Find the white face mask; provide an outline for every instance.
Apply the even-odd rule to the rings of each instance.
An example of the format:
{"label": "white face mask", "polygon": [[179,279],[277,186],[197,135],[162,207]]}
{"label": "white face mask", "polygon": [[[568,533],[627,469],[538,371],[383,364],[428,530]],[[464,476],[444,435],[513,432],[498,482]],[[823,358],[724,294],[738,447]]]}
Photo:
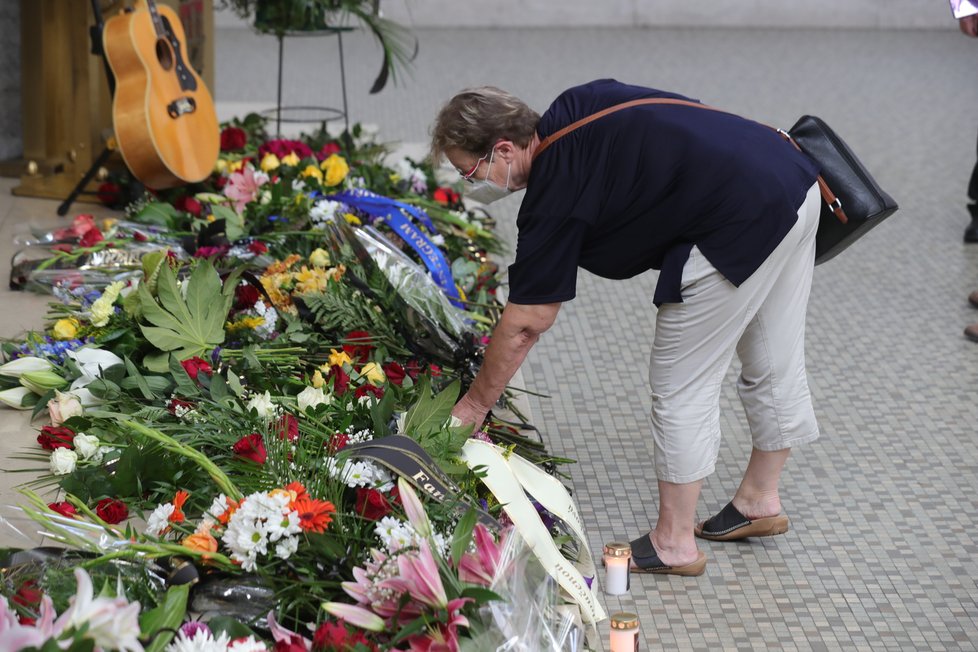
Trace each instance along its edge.
{"label": "white face mask", "polygon": [[511,172],[511,162],[508,166],[506,182],[505,187],[501,187],[494,183],[488,180],[494,155],[494,148],[490,155],[486,176],[486,179],[473,179],[472,183],[465,189],[464,193],[467,198],[486,204],[488,204],[507,196],[513,192],[508,186]]}

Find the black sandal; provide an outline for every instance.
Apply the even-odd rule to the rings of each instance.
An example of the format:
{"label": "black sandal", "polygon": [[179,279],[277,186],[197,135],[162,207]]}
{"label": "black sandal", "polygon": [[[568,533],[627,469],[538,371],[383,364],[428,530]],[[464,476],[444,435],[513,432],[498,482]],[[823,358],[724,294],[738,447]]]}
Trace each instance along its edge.
{"label": "black sandal", "polygon": [[676,567],[665,565],[659,557],[648,535],[646,534],[631,542],[632,562],[631,572],[651,574],[669,574],[685,576],[698,576],[704,573],[707,561],[705,554],[699,550],[697,560],[689,564]]}
{"label": "black sandal", "polygon": [[735,508],[731,501],[718,514],[696,526],[693,533],[698,537],[715,541],[726,541],[739,540],[751,537],[759,537],[779,535],[789,531],[789,520],[786,515],[782,515],[751,520],[746,517]]}

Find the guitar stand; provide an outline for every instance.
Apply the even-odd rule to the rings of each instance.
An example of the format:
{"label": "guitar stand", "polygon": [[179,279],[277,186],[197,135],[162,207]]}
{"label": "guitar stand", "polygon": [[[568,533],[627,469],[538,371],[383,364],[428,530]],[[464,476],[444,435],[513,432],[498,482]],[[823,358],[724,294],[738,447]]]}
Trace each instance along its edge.
{"label": "guitar stand", "polygon": [[[115,79],[105,55],[102,40],[104,25],[102,13],[99,4],[99,0],[91,0],[95,23],[89,30],[91,41],[91,54],[102,57],[110,92],[110,97],[114,97],[115,87]],[[99,169],[107,162],[113,150],[108,144],[93,162],[89,168],[62,203],[57,207],[57,215],[62,216],[66,215],[74,201],[82,194],[89,194],[84,189],[87,185],[97,174]]]}

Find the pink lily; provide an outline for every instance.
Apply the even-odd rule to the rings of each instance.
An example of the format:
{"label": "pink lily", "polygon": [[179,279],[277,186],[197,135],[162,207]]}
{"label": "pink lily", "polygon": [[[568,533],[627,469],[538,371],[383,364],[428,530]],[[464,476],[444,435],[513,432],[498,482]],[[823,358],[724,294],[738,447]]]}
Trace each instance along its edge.
{"label": "pink lily", "polygon": [[391,618],[400,611],[402,618],[413,619],[421,614],[421,610],[416,603],[410,603],[401,608],[399,604],[401,593],[386,590],[376,578],[385,576],[384,565],[390,562],[386,555],[376,550],[371,550],[372,559],[367,561],[364,568],[356,567],[352,570],[355,581],[342,582],[342,587],[346,593],[361,605],[367,607],[375,613],[385,618]]}
{"label": "pink lily", "polygon": [[242,170],[231,174],[227,184],[224,189],[224,194],[233,202],[236,212],[241,213],[247,203],[255,200],[259,194],[260,187],[268,181],[268,176],[263,172],[258,172],[250,165],[246,165]]}
{"label": "pink lily", "polygon": [[469,622],[466,617],[460,614],[457,610],[471,599],[466,598],[454,600],[448,603],[448,609],[450,616],[448,623],[439,623],[429,628],[425,634],[420,635],[409,638],[410,652],[459,652],[458,627],[469,627]]}
{"label": "pink lily", "polygon": [[494,580],[499,574],[502,557],[503,538],[501,537],[499,543],[495,542],[491,533],[483,524],[477,523],[474,529],[474,537],[476,545],[476,552],[464,554],[459,563],[459,577],[462,581],[487,587],[491,586]]}
{"label": "pink lily", "polygon": [[447,597],[437,564],[434,559],[427,541],[422,541],[417,552],[409,551],[398,555],[397,560],[400,576],[384,580],[377,585],[381,588],[389,588],[399,593],[409,593],[413,599],[436,609],[444,608],[447,604]]}
{"label": "pink lily", "polygon": [[431,525],[424,508],[417,494],[411,486],[403,477],[399,477],[398,482],[398,489],[400,498],[409,521],[417,533],[422,537],[429,538],[432,533]]}
{"label": "pink lily", "polygon": [[54,626],[55,613],[52,600],[45,594],[40,601],[40,617],[34,625],[24,625],[20,624],[16,610],[10,608],[6,598],[0,596],[0,652],[14,651],[32,647],[40,648],[49,639],[60,634],[61,629]]}
{"label": "pink lily", "polygon": [[311,650],[312,644],[311,640],[287,629],[278,623],[274,616],[274,612],[270,611],[267,616],[267,621],[269,629],[276,644],[283,643],[291,650],[297,647],[302,647],[306,650]]}
{"label": "pink lily", "polygon": [[385,630],[385,622],[377,615],[361,606],[335,602],[328,602],[323,604],[323,608],[330,614],[342,619],[354,626],[371,631],[379,632]]}

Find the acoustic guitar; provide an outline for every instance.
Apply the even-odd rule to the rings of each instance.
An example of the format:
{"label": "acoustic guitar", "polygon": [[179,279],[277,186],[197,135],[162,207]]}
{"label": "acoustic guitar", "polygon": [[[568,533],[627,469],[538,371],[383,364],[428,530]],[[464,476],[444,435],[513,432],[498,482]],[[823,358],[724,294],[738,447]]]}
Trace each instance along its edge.
{"label": "acoustic guitar", "polygon": [[190,65],[185,46],[186,38],[179,16],[167,6],[158,7],[153,0],[137,0],[135,7],[107,20],[103,32],[103,48],[117,82],[113,102],[113,123],[120,152],[133,175],[150,188],[161,189],[204,180],[211,173],[219,153],[220,130],[212,98],[203,82]]}

